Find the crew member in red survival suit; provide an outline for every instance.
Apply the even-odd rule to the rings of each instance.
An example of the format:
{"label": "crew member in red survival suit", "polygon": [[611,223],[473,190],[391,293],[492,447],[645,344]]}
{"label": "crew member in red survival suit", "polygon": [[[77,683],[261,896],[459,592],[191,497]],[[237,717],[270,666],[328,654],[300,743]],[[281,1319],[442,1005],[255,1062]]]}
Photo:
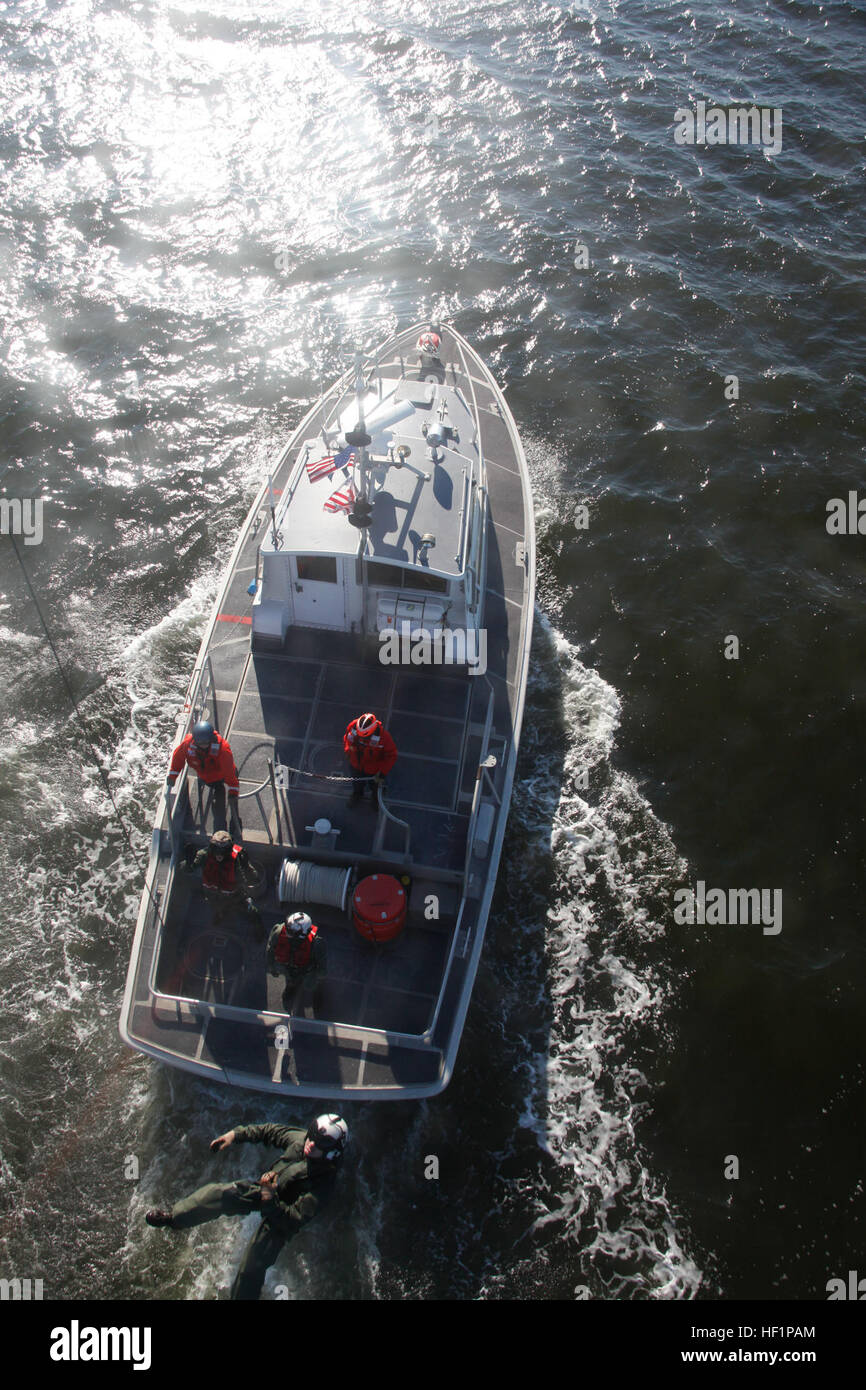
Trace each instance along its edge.
{"label": "crew member in red survival suit", "polygon": [[364,713],[349,724],[344,735],[343,746],[353,770],[353,790],[349,800],[351,805],[364,798],[364,787],[370,785],[372,797],[376,798],[378,785],[382,784],[395,763],[398,750],[392,738],[374,714]]}
{"label": "crew member in red survival suit", "polygon": [[238,832],[242,830],[238,803],[239,788],[238,775],[231,749],[227,741],[219,735],[208,721],[199,721],[193,728],[192,732],[174,749],[167,779],[167,790],[172,789],[185,764],[196,774],[199,781],[213,788],[214,827],[221,823],[225,829],[225,794],[227,788],[232,815],[236,819]]}

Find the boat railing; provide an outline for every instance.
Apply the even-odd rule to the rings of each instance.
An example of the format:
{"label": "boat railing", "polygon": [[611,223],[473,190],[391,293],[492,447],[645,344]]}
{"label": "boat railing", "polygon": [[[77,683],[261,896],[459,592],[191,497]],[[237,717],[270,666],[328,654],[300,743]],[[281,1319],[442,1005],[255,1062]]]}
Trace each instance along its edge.
{"label": "boat railing", "polygon": [[287,510],[300,481],[304,474],[303,466],[307,461],[310,451],[309,441],[305,441],[299,448],[296,464],[300,461],[301,467],[294,467],[294,477],[290,474],[287,484],[281,496],[279,506],[275,512],[275,518],[280,526],[284,522]]}
{"label": "boat railing", "polygon": [[[189,781],[188,768],[184,767],[173,790],[168,784],[164,789],[165,821],[171,850],[169,874],[177,857],[179,848],[182,841]],[[232,802],[259,796],[264,788],[270,784],[273,792],[278,831],[281,840],[279,804],[275,782],[273,763],[268,760],[269,775],[258,786],[229,799],[229,813],[233,831],[238,828],[234,824],[236,813]],[[208,680],[213,687],[213,671],[208,657],[207,665],[210,669]],[[160,916],[160,930],[163,921]],[[215,726],[217,721],[211,716]],[[268,819],[263,816],[266,825]]]}
{"label": "boat railing", "polygon": [[183,713],[188,716],[188,727],[207,717],[219,733],[218,712],[216,706],[216,684],[210,653],[202,664],[195,668],[190,679],[183,707]]}
{"label": "boat railing", "polygon": [[328,429],[338,413],[347,392],[354,397],[354,360],[352,365],[348,366],[340,376],[329,394],[333,394],[336,402],[328,418],[323,417],[321,432],[324,441]]}
{"label": "boat railing", "polygon": [[474,426],[473,437],[471,441],[472,445],[479,444],[479,460],[483,459],[483,452],[480,445],[480,420],[473,378],[466,360],[459,337],[456,341],[464,374],[469,383],[472,402],[472,411]]}
{"label": "boat railing", "polygon": [[479,809],[482,798],[482,789],[486,784],[497,806],[501,807],[501,797],[492,780],[492,771],[497,765],[497,760],[489,751],[495,696],[495,690],[488,680],[489,695],[478,765],[467,837],[467,846],[463,882],[463,896],[455,926],[434,1015],[429,1028],[430,1035],[434,1036],[453,965],[456,958],[464,959],[468,952],[477,922],[477,916],[468,926],[464,926],[464,918],[468,910],[467,896],[470,879],[470,864],[473,856]]}
{"label": "boat railing", "polygon": [[[467,906],[465,896],[461,901],[453,933],[448,956],[442,975],[441,985],[434,1012],[428,1031],[431,1037],[435,1036],[435,1032],[445,996],[447,986],[454,960],[456,955],[464,956],[471,931],[467,934],[463,928],[463,919]],[[458,953],[458,943],[461,948]]]}
{"label": "boat railing", "polygon": [[459,529],[458,549],[454,559],[459,569],[462,569],[465,546],[465,537],[470,508],[469,501],[471,497],[472,482],[470,477],[471,465],[469,470],[463,468],[463,482],[461,504],[458,521]]}
{"label": "boat railing", "polygon": [[[486,478],[480,432],[480,419],[474,383],[461,343],[457,339],[457,345],[464,374],[469,383],[472,404],[471,411],[474,428],[471,444],[477,447],[477,477],[475,460],[467,459],[469,469],[464,471],[463,495],[459,523],[459,538],[458,553],[455,557],[456,564],[462,569],[469,539],[470,521],[474,506],[476,493],[483,492]],[[483,518],[479,516],[478,523],[472,536],[474,550],[480,526],[484,525]]]}
{"label": "boat railing", "polygon": [[395,815],[388,808],[384,800],[383,789],[380,782],[377,787],[379,810],[386,820],[401,828],[404,832],[404,848],[403,852],[404,860],[408,863],[411,858],[411,830],[409,824]]}
{"label": "boat railing", "polygon": [[214,1003],[189,997],[169,994],[151,987],[151,1009],[160,1006],[170,1008],[179,1013],[182,1008],[188,1009],[198,1017],[216,1020],[230,1020],[249,1024],[253,1022],[276,1027],[289,1025],[289,1030],[347,1041],[386,1043],[418,1050],[430,1048],[430,1030],[417,1034],[374,1028],[356,1024],[347,1024],[333,1020],[300,1018],[273,1010],[252,1008],[236,1005]]}
{"label": "boat railing", "polygon": [[[207,719],[219,734],[219,715],[216,697],[216,681],[211,655],[209,652],[203,663],[195,668],[190,678],[183,706],[183,712],[186,717],[183,738],[197,722]],[[182,803],[181,788],[187,785],[186,767],[176,785],[176,794],[173,807],[171,800],[171,789],[167,787],[165,793],[167,829],[174,859],[180,836],[177,821],[183,819],[178,812]]]}
{"label": "boat railing", "polygon": [[467,832],[467,846],[464,867],[464,891],[468,890],[470,865],[474,853],[479,811],[482,800],[482,790],[486,785],[496,805],[501,807],[501,798],[495,786],[491,775],[493,770],[497,765],[497,759],[489,751],[495,696],[495,692],[491,684],[490,690],[473,796],[469,826]]}
{"label": "boat railing", "polygon": [[482,569],[481,561],[484,554],[484,539],[487,522],[487,496],[485,487],[480,484],[476,487],[472,505],[477,511],[466,568],[467,584],[471,582],[472,602],[469,601],[469,591],[467,587],[467,608],[474,616],[476,628],[478,624],[478,606],[482,591],[478,575]]}
{"label": "boat railing", "polygon": [[164,791],[165,812],[168,834],[171,850],[171,860],[175,860],[177,853],[178,837],[175,826],[174,819],[174,812],[175,808],[172,806],[171,789],[167,784]]}

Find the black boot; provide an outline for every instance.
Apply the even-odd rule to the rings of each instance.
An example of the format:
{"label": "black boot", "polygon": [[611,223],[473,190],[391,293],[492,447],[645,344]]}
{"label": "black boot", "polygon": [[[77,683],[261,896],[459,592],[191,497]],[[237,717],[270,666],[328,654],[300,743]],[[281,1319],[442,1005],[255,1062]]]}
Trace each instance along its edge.
{"label": "black boot", "polygon": [[146,1213],[145,1218],[147,1225],[154,1227],[169,1227],[173,1224],[171,1212],[161,1209],[152,1209]]}

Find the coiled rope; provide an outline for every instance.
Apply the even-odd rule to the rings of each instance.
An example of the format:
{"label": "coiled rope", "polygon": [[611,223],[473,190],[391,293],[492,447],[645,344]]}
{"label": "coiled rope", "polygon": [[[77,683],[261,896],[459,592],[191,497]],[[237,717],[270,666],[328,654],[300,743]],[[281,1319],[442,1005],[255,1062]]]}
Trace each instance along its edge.
{"label": "coiled rope", "polygon": [[310,902],[345,909],[347,895],[352,872],[351,868],[330,867],[304,861],[300,862],[286,859],[281,870],[279,882],[279,896],[281,903]]}

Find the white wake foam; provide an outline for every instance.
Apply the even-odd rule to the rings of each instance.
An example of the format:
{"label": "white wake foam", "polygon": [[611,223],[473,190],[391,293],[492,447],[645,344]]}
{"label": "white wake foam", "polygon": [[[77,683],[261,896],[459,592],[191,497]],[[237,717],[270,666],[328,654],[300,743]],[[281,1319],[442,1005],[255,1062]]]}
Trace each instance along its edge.
{"label": "white wake foam", "polygon": [[[569,1240],[579,1252],[583,1277],[574,1288],[575,1297],[694,1297],[702,1274],[682,1247],[686,1242],[666,1198],[661,1178],[650,1169],[635,1127],[648,1100],[647,1080],[629,1057],[635,1039],[664,1034],[671,984],[657,902],[684,869],[668,833],[633,781],[610,764],[620,712],[617,694],[598,674],[582,665],[575,647],[542,617],[536,619],[536,652],[531,680],[537,697],[544,697],[558,681],[567,744],[561,765],[555,753],[545,759],[544,748],[555,747],[555,732],[547,724],[534,730],[534,768],[516,785],[514,802],[522,831],[548,840],[553,879],[546,916],[546,974],[539,984],[539,1011],[548,999],[552,1012],[544,1047],[524,1058],[527,1086],[520,1123],[557,1165],[533,1194],[536,1214],[528,1233]],[[578,789],[582,771],[588,771],[588,789]]]}

